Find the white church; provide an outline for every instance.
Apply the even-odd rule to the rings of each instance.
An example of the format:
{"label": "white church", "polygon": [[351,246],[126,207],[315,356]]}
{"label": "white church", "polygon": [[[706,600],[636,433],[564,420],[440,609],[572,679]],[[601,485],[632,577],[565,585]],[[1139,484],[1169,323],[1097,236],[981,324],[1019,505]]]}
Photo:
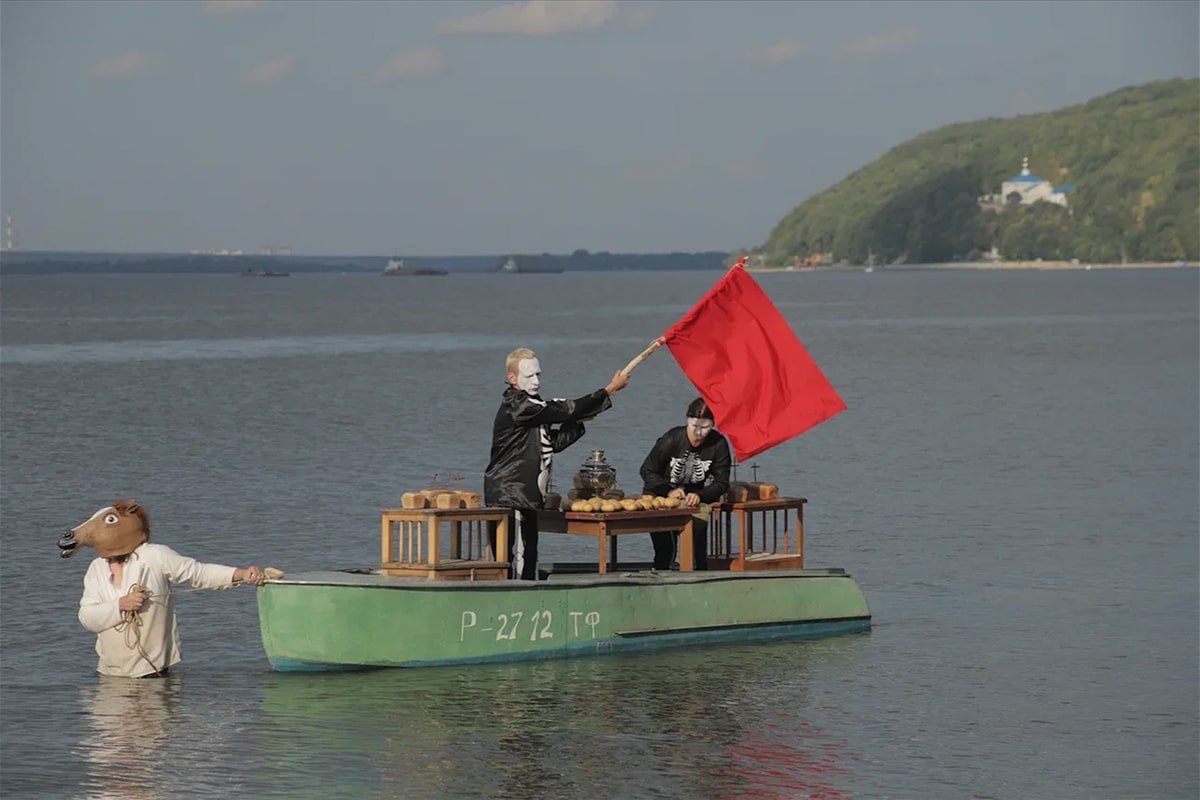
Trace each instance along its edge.
{"label": "white church", "polygon": [[1029,158],[1024,157],[1021,173],[1003,182],[999,194],[986,195],[978,198],[981,206],[998,210],[1010,205],[1031,205],[1037,202],[1050,202],[1064,207],[1068,207],[1068,195],[1074,191],[1074,185],[1067,185],[1056,187],[1041,177],[1031,174],[1029,167]]}

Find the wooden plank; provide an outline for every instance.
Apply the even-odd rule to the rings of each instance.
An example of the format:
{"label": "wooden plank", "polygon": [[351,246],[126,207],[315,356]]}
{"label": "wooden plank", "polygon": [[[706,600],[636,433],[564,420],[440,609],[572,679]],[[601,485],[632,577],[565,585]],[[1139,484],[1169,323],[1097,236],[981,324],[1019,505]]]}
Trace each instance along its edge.
{"label": "wooden plank", "polygon": [[732,562],[728,568],[732,571],[748,571],[798,569],[803,568],[803,557],[798,555],[785,553],[779,554],[760,553],[752,555],[744,559],[739,559]]}
{"label": "wooden plank", "polygon": [[459,561],[443,561],[435,565],[403,562],[392,562],[381,565],[380,573],[391,577],[418,577],[430,580],[506,580],[509,572],[509,565],[502,562],[457,560]]}
{"label": "wooden plank", "polygon": [[393,523],[385,513],[382,518],[381,543],[381,563],[386,563],[392,560],[393,556],[392,552],[394,545],[394,539],[392,531],[393,527]]}

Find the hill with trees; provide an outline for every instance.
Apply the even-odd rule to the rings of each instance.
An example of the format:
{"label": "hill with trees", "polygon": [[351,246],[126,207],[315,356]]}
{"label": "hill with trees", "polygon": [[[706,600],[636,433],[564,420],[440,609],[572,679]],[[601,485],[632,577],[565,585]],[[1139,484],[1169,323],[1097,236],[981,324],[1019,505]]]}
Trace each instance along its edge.
{"label": "hill with trees", "polygon": [[[778,266],[804,261],[867,263],[939,263],[977,259],[994,248],[1004,260],[1078,260],[1099,263],[1200,260],[1200,79],[1176,79],[1125,88],[1078,105],[1044,113],[950,125],[917,136],[833,186],[805,200],[778,223],[759,252],[765,265]],[[1003,182],[1016,175],[1027,156],[1031,172],[1069,194],[1065,206],[1047,202],[1018,203],[1015,198],[990,206],[979,199],[999,192]]]}

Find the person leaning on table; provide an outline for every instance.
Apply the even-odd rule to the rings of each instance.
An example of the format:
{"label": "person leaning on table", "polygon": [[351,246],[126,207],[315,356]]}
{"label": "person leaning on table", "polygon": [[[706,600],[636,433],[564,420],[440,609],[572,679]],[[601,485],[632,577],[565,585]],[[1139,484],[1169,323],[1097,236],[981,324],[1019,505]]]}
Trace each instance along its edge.
{"label": "person leaning on table", "polygon": [[[727,439],[715,429],[713,414],[703,399],[698,397],[688,405],[685,425],[671,428],[659,437],[641,466],[644,494],[681,499],[684,507],[694,510],[692,525],[693,547],[695,569],[707,570],[707,533],[711,504],[720,500],[728,490],[731,464],[731,451]],[[654,570],[670,570],[677,548],[678,532],[650,533],[654,549]]]}

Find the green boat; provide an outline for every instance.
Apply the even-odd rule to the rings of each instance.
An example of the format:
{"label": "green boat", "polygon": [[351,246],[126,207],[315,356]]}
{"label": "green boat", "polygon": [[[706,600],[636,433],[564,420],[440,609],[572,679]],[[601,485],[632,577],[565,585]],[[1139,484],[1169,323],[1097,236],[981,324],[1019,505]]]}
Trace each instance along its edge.
{"label": "green boat", "polygon": [[[706,571],[690,571],[690,552],[680,552],[681,571],[654,571],[646,564],[623,564],[616,559],[618,535],[684,524],[690,517],[678,510],[602,513],[546,512],[542,531],[598,536],[601,557],[596,564],[539,564],[543,581],[504,580],[506,563],[470,558],[488,552],[483,525],[504,515],[500,509],[384,509],[384,559],[380,568],[300,573],[268,581],[257,592],[262,641],[271,666],[278,671],[346,670],[391,667],[415,667],[593,656],[705,644],[822,637],[868,631],[872,619],[862,591],[845,570],[803,568],[802,499],[739,503],[715,511],[710,528],[715,548]],[[752,512],[760,512],[763,549],[751,550],[755,535]],[[782,553],[777,523],[781,508],[785,523]],[[795,529],[787,531],[787,508],[796,510]],[[734,521],[738,521],[737,550],[732,550]],[[506,554],[504,530],[497,551]]]}

